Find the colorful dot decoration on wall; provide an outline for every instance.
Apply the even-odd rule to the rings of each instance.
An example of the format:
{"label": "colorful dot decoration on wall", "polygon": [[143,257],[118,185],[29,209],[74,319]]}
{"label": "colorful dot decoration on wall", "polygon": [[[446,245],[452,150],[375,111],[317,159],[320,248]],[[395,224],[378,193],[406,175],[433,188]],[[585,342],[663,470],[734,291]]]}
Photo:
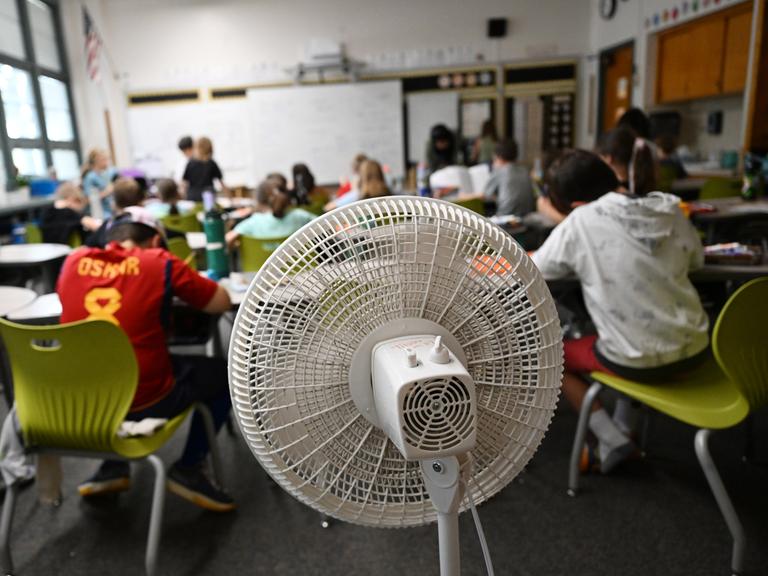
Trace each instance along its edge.
{"label": "colorful dot decoration on wall", "polygon": [[645,19],[645,28],[654,28],[674,22],[686,16],[693,16],[701,10],[713,9],[727,3],[734,3],[740,0],[684,0],[681,2],[670,2],[671,6],[647,16]]}

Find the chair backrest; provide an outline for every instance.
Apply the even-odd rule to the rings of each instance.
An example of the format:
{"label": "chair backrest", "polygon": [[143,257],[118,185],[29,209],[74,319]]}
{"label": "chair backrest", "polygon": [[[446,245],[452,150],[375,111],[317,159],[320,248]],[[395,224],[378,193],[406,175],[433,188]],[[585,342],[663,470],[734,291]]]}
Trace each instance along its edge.
{"label": "chair backrest", "polygon": [[197,270],[197,264],[192,252],[186,239],[186,238],[180,236],[178,237],[167,238],[167,242],[168,250],[178,258],[186,262],[193,270]]}
{"label": "chair backrest", "polygon": [[715,199],[720,198],[738,196],[741,191],[741,180],[734,178],[710,178],[704,182],[699,194],[699,200]]}
{"label": "chair backrest", "polygon": [[198,232],[202,230],[202,226],[198,220],[195,212],[182,215],[169,215],[162,218],[161,221],[165,228],[171,230],[184,233],[189,232]]}
{"label": "chair backrest", "polygon": [[261,239],[245,236],[240,236],[240,265],[241,271],[250,272],[258,271],[268,258],[288,237]]}
{"label": "chair backrest", "polygon": [[672,192],[672,186],[677,176],[677,172],[675,166],[668,164],[660,164],[658,167],[658,175],[656,188],[660,191],[669,193]]}
{"label": "chair backrest", "polygon": [[104,320],[84,321],[55,326],[26,326],[0,320],[0,333],[7,349],[11,367],[17,411],[26,446],[101,452],[111,452],[116,432],[130,408],[138,384],[138,366],[130,340],[118,326]]}
{"label": "chair backrest", "polygon": [[463,207],[473,211],[481,215],[485,215],[484,200],[481,198],[471,198],[465,199],[456,200],[455,203]]}
{"label": "chair backrest", "polygon": [[753,410],[768,403],[768,276],[751,281],[740,287],[730,298],[723,308],[715,325],[712,340],[714,354],[723,371],[736,385],[747,400]]}
{"label": "chair backrest", "polygon": [[35,244],[43,242],[42,231],[38,224],[29,222],[25,225],[26,237],[26,242],[30,244]]}

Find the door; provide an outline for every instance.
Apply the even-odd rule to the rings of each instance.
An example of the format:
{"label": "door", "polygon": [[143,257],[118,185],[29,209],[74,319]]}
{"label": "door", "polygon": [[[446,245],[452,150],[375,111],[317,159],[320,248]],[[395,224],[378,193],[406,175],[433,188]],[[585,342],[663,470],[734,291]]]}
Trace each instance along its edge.
{"label": "door", "polygon": [[600,58],[600,67],[601,89],[600,99],[601,107],[599,132],[605,132],[613,128],[623,113],[631,107],[633,71],[634,43],[630,43],[613,49],[602,52]]}

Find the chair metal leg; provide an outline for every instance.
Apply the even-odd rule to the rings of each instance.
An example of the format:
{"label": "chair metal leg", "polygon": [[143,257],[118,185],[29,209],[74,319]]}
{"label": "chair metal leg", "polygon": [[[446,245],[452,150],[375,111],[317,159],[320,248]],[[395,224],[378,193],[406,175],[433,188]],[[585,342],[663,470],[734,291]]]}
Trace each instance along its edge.
{"label": "chair metal leg", "polygon": [[731,566],[732,574],[739,574],[743,571],[746,540],[744,530],[711,456],[709,451],[708,442],[711,430],[705,429],[699,429],[695,437],[695,450],[700,464],[733,539],[733,548]]}
{"label": "chair metal leg", "polygon": [[209,450],[214,477],[219,486],[223,486],[222,480],[223,478],[221,460],[216,437],[216,433],[213,418],[209,409],[203,403],[196,403],[194,407],[203,420],[209,445]]}
{"label": "chair metal leg", "polygon": [[14,569],[13,564],[10,547],[10,539],[12,523],[15,510],[17,492],[17,488],[13,485],[7,487],[1,516],[0,517],[0,562],[2,562],[2,568],[3,574],[8,575],[12,574]]}
{"label": "chair metal leg", "polygon": [[164,465],[160,458],[153,454],[146,457],[146,460],[151,464],[154,469],[155,475],[151,513],[145,560],[146,576],[155,576],[156,572],[158,551],[160,542],[164,509],[164,504],[166,488],[166,473]]}
{"label": "chair metal leg", "polygon": [[593,382],[584,397],[580,410],[579,417],[570,460],[568,488],[568,496],[575,497],[578,491],[579,473],[579,463],[586,436],[589,420],[593,405],[603,386],[597,382]]}

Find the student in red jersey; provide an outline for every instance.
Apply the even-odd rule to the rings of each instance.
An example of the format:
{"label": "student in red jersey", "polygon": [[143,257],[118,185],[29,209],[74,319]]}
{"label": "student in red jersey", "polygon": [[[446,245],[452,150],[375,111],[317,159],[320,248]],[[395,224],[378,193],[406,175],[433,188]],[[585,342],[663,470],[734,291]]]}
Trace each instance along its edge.
{"label": "student in red jersey", "polygon": [[[64,263],[57,288],[62,304],[61,322],[95,319],[107,320],[120,326],[131,339],[139,366],[139,382],[128,419],[171,418],[197,402],[202,402],[211,410],[217,431],[227,418],[231,407],[227,383],[226,362],[220,358],[171,355],[165,343],[173,298],[177,297],[193,307],[214,315],[230,309],[231,303],[227,292],[216,283],[198,274],[162,247],[163,239],[156,222],[144,208],[134,206],[126,209],[124,217],[114,223],[107,236],[108,243],[105,248],[82,248],[72,253]],[[222,512],[234,509],[234,501],[207,478],[202,467],[209,448],[202,417],[195,413],[182,456],[170,469],[168,479],[169,490],[206,509]],[[130,489],[130,468],[127,462],[105,461],[96,474],[78,487],[83,497]]]}

